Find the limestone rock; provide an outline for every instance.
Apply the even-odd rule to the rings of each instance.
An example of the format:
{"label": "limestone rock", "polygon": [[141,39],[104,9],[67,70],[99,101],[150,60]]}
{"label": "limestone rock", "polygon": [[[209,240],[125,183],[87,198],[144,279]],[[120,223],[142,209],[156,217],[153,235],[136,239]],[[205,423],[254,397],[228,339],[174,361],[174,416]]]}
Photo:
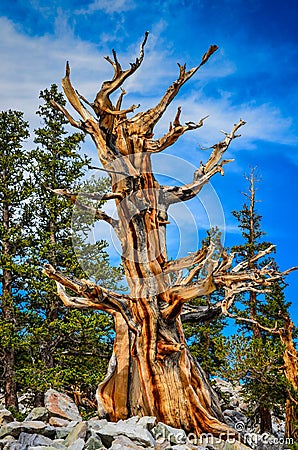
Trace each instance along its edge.
{"label": "limestone rock", "polygon": [[[32,447],[33,446],[29,447],[28,446],[28,450],[57,450],[58,447],[52,446],[36,446]],[[60,450],[66,450],[68,449],[64,446],[63,448],[59,447]]]}
{"label": "limestone rock", "polygon": [[0,405],[0,425],[6,424],[14,421],[14,418],[11,412],[5,408],[1,403]]}
{"label": "limestone rock", "polygon": [[185,431],[180,429],[174,428],[160,422],[152,429],[152,433],[156,440],[168,440],[170,443],[175,444],[185,444],[187,440],[187,437]]}
{"label": "limestone rock", "polygon": [[100,438],[94,433],[92,433],[92,434],[86,442],[84,450],[103,450],[104,448],[104,447]]}
{"label": "limestone rock", "polygon": [[130,439],[125,436],[119,436],[114,440],[110,450],[138,450],[143,447],[141,447],[137,445]]}
{"label": "limestone rock", "polygon": [[47,431],[51,431],[49,426],[43,422],[39,421],[34,421],[20,422],[16,421],[7,424],[1,427],[0,432],[0,438],[10,435],[14,437],[18,437],[19,436],[21,432],[44,434],[47,434]]}
{"label": "limestone rock", "polygon": [[156,417],[152,416],[144,416],[139,419],[138,424],[142,426],[148,430],[149,431],[151,431],[154,427],[156,424]]}
{"label": "limestone rock", "polygon": [[106,447],[110,447],[114,439],[120,435],[123,435],[129,438],[130,440],[139,442],[141,446],[154,447],[155,445],[155,441],[151,433],[142,426],[137,423],[126,421],[121,420],[116,423],[109,423],[97,431],[103,443]]}
{"label": "limestone rock", "polygon": [[12,443],[16,441],[14,437],[10,435],[6,436],[0,440],[0,448],[5,450],[10,448],[12,444]]}
{"label": "limestone rock", "polygon": [[67,437],[71,432],[73,428],[73,426],[69,426],[65,427],[57,427],[56,430],[56,439],[63,439],[67,438]]}
{"label": "limestone rock", "polygon": [[96,431],[101,429],[108,424],[108,421],[105,419],[91,418],[88,422],[89,429],[92,430]]}
{"label": "limestone rock", "polygon": [[31,446],[34,447],[43,445],[45,446],[49,446],[51,445],[53,441],[49,438],[35,433],[33,434],[26,433],[21,431],[18,442],[24,446],[25,447]]}
{"label": "limestone rock", "polygon": [[68,448],[66,449],[71,450],[83,450],[85,445],[85,442],[83,438],[80,438],[76,440],[70,445],[66,447]]}
{"label": "limestone rock", "polygon": [[45,406],[50,416],[58,417],[72,421],[82,421],[79,411],[76,405],[72,399],[68,396],[53,389],[49,389],[45,394]]}
{"label": "limestone rock", "polygon": [[47,421],[48,417],[48,413],[46,408],[44,407],[36,407],[29,413],[25,419],[25,421],[37,420],[40,421]]}
{"label": "limestone rock", "polygon": [[68,420],[57,417],[50,417],[49,422],[49,424],[55,427],[66,427],[71,423]]}
{"label": "limestone rock", "polygon": [[65,440],[65,444],[67,447],[71,447],[78,439],[85,439],[87,431],[87,426],[86,422],[79,422],[70,432]]}

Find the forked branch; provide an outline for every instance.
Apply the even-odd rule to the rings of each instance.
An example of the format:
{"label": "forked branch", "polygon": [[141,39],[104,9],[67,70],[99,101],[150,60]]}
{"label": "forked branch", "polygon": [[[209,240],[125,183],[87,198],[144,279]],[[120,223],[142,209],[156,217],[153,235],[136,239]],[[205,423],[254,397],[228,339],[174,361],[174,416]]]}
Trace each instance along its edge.
{"label": "forked branch", "polygon": [[[57,286],[57,293],[66,307],[75,307],[81,309],[95,309],[104,311],[113,314],[119,311],[132,331],[137,332],[137,328],[131,317],[131,314],[128,305],[130,299],[129,296],[112,292],[87,280],[70,277],[58,271],[52,266],[49,264],[45,264],[43,271],[44,274],[55,281]],[[69,296],[66,292],[65,288],[67,288],[81,296],[77,297]]]}
{"label": "forked branch", "polygon": [[237,124],[236,123],[230,133],[226,133],[225,139],[212,147],[213,150],[206,164],[201,163],[201,166],[195,171],[193,182],[180,186],[163,186],[162,188],[164,192],[167,205],[173,204],[182,201],[186,201],[195,197],[201,190],[204,185],[209,182],[213,175],[217,173],[224,175],[223,166],[228,163],[234,160],[222,159],[223,155],[228,148],[233,139],[239,137],[237,133],[240,127],[247,123],[241,119]]}
{"label": "forked branch", "polygon": [[[86,212],[93,216],[97,220],[101,220],[105,221],[111,225],[118,234],[119,229],[119,225],[118,221],[99,209],[86,204],[82,202],[80,198],[84,197],[96,199],[96,194],[89,194],[79,194],[71,192],[67,190],[61,189],[52,189],[47,187],[48,190],[58,195],[62,195],[69,199],[73,203],[77,206],[78,209]],[[110,197],[105,199],[114,199],[118,197],[114,193],[110,194],[105,195]],[[100,200],[104,200],[104,195],[100,197]]]}
{"label": "forked branch", "polygon": [[110,95],[123,85],[125,80],[135,72],[140,66],[144,57],[144,49],[149,32],[146,32],[142,44],[141,42],[139,57],[137,57],[134,63],[130,63],[130,68],[124,71],[119,62],[115,50],[112,51],[113,55],[113,60],[108,56],[104,58],[114,67],[114,75],[112,80],[103,82],[101,88],[98,92],[93,104],[91,105],[97,116],[100,117],[104,114],[115,115],[126,115],[126,113],[132,112],[140,105],[132,105],[129,109],[120,110],[122,98],[126,91],[122,91],[122,92],[115,108],[114,108],[110,99]]}
{"label": "forked branch", "polygon": [[176,118],[180,116],[180,106],[178,112],[175,119],[173,123],[170,124],[170,128],[168,132],[158,140],[153,140],[147,139],[145,143],[145,150],[152,153],[157,153],[162,151],[175,143],[186,131],[193,130],[197,129],[203,126],[204,121],[209,117],[206,116],[197,123],[193,122],[187,122],[184,126],[180,124],[179,120]]}
{"label": "forked branch", "polygon": [[[293,270],[297,270],[298,268],[294,267],[283,272],[280,272],[273,267],[268,266],[258,269],[249,269],[242,263],[236,265],[234,269],[230,269],[232,260],[225,255],[223,259],[217,258],[214,253],[215,248],[209,248],[204,260],[193,267],[189,269],[189,274],[169,289],[168,294],[170,299],[169,304],[162,312],[163,316],[166,320],[173,320],[178,317],[182,310],[183,304],[198,297],[208,295],[217,289],[223,288],[225,292],[225,299],[216,305],[216,307],[221,307],[222,313],[227,314],[228,310],[233,304],[235,299],[239,293],[247,291],[255,291],[259,293],[266,292],[265,289],[269,287],[273,282],[284,277]],[[261,258],[272,251],[272,245],[265,250],[258,253],[254,258],[255,261]],[[192,281],[195,275],[199,278],[193,283]]]}
{"label": "forked branch", "polygon": [[73,192],[66,189],[53,189],[47,188],[50,190],[54,193],[58,195],[62,195],[68,198],[73,202],[76,202],[77,198],[86,198],[97,201],[105,201],[115,199],[117,198],[120,199],[122,198],[122,194],[118,193],[112,193],[114,192],[103,194],[102,194],[94,192]]}
{"label": "forked branch", "polygon": [[80,99],[77,93],[73,87],[70,80],[70,69],[69,62],[67,62],[66,67],[66,71],[65,76],[62,80],[62,83],[63,89],[67,98],[75,110],[77,111],[84,121],[95,121],[95,119],[92,115],[85,107],[80,100]]}
{"label": "forked branch", "polygon": [[202,66],[207,62],[210,57],[218,48],[216,45],[211,45],[208,50],[203,56],[199,65],[186,72],[186,65],[182,65],[178,64],[179,68],[179,78],[171,84],[158,104],[152,108],[143,113],[140,113],[130,120],[130,124],[128,127],[129,134],[136,133],[140,135],[151,135],[154,127],[161,117],[169,105],[176,96],[181,88],[198,70]]}

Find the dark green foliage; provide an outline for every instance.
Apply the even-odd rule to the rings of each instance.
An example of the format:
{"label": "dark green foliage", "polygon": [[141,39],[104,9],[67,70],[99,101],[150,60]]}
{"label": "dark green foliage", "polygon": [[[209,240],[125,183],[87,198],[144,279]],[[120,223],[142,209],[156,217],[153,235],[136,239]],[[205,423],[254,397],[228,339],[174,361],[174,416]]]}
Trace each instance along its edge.
{"label": "dark green foliage", "polygon": [[[232,337],[229,343],[229,362],[230,368],[226,372],[227,376],[243,383],[243,390],[250,407],[251,416],[259,417],[261,425],[261,432],[270,431],[270,429],[265,429],[266,415],[273,411],[277,414],[281,414],[284,410],[287,393],[287,382],[282,370],[284,348],[278,334],[270,333],[252,322],[238,321],[240,334]],[[262,326],[270,329],[275,327],[280,328],[284,324],[281,315],[287,315],[290,303],[286,301],[284,292],[285,282],[281,279],[268,286],[265,292],[260,291],[245,293],[238,298],[233,312],[239,317],[253,319]],[[256,186],[257,178],[254,170],[252,170],[250,176],[245,178],[249,181],[249,190],[246,196],[249,202],[244,204],[240,211],[233,212],[234,216],[238,219],[244,241],[241,245],[236,246],[232,249],[238,253],[238,261],[245,259],[252,259],[256,254],[272,245],[261,238],[265,235],[261,227],[261,217],[256,208]],[[251,261],[250,268],[269,266],[276,268],[274,259],[263,258],[257,262]]]}
{"label": "dark green foliage", "polygon": [[[32,271],[27,291],[29,295],[26,307],[27,314],[26,351],[21,357],[22,362],[17,371],[17,379],[21,390],[30,389],[37,396],[51,386],[72,392],[77,389],[83,390],[85,394],[93,396],[96,387],[106,370],[108,359],[111,352],[111,333],[113,324],[107,315],[93,311],[67,311],[57,295],[56,284],[42,274],[43,263],[48,263],[61,270],[79,277],[85,276],[74,250],[73,222],[73,203],[63,196],[55,195],[51,190],[59,188],[75,191],[80,188],[88,159],[79,155],[78,148],[85,136],[80,133],[68,134],[64,127],[67,122],[62,114],[54,109],[49,99],[65,104],[64,98],[57,90],[57,86],[52,85],[50,90],[41,91],[40,98],[44,101],[37,113],[42,119],[42,127],[35,131],[35,142],[39,146],[31,152],[31,168],[34,191],[31,203],[29,207],[33,222],[30,260],[32,265]],[[110,270],[105,242],[99,241],[89,246],[89,255],[93,251],[93,264],[97,266],[97,280],[114,287],[121,276],[119,270]],[[92,224],[83,214],[79,223],[83,230],[89,230]],[[101,181],[96,186],[99,191],[107,189],[107,182]]]}
{"label": "dark green foliage", "polygon": [[[91,271],[96,282],[108,288],[117,289],[118,283],[122,278],[122,269],[110,267],[105,241],[88,242],[85,238],[93,227],[95,219],[74,206],[68,198],[53,194],[52,189],[65,189],[82,193],[95,192],[100,195],[111,190],[107,179],[84,180],[85,168],[89,161],[85,156],[80,156],[78,150],[85,136],[81,133],[69,134],[64,126],[68,123],[62,114],[54,109],[51,103],[51,98],[64,106],[65,102],[63,95],[58,92],[56,84],[40,93],[42,103],[37,113],[42,119],[41,127],[35,130],[36,149],[29,151],[24,150],[22,141],[29,136],[27,123],[23,121],[23,113],[11,111],[0,113],[0,212],[3,219],[0,223],[0,240],[1,244],[0,271],[1,314],[0,319],[0,348],[3,364],[1,368],[5,391],[13,391],[7,406],[18,409],[16,391],[31,392],[37,403],[42,402],[42,393],[51,386],[71,393],[80,392],[80,396],[85,398],[85,407],[90,409],[96,388],[106,371],[113,343],[113,320],[108,314],[94,311],[67,310],[57,295],[56,284],[42,274],[43,264],[49,263],[64,272],[86,279]],[[89,205],[96,207],[98,202],[86,199]]]}
{"label": "dark green foliage", "polygon": [[[227,350],[226,347],[226,338],[223,333],[223,331],[227,324],[226,318],[222,316],[212,321],[200,324],[196,323],[190,323],[184,324],[184,331],[192,355],[196,358],[208,377],[217,376],[220,368],[223,372],[226,365]],[[212,229],[207,232],[207,236],[202,245],[209,245],[211,241],[215,244],[216,250],[213,257],[220,257],[222,250],[221,235],[218,229]],[[223,292],[217,289],[216,293],[212,294],[207,297],[195,299],[189,303],[196,306],[207,306],[210,304],[215,304],[223,299]],[[206,268],[204,268],[198,275],[204,278]]]}
{"label": "dark green foliage", "polygon": [[8,110],[10,111],[0,113],[0,245],[0,290],[1,298],[0,335],[1,377],[3,381],[6,406],[18,410],[15,379],[15,355],[22,342],[23,325],[24,317],[22,313],[22,304],[24,300],[24,281],[23,276],[26,272],[25,260],[29,244],[26,231],[30,225],[30,218],[24,214],[24,207],[31,194],[31,184],[26,172],[29,160],[28,152],[23,149],[23,143],[29,137],[28,124],[23,118],[23,112]]}
{"label": "dark green foliage", "polygon": [[248,405],[248,412],[252,420],[261,419],[258,415],[260,410],[265,408],[272,412],[276,415],[282,417],[283,412],[287,395],[287,383],[282,371],[283,361],[283,348],[280,342],[274,342],[270,336],[265,340],[262,338],[250,338],[242,334],[231,336],[227,342],[229,358],[228,357],[229,366],[225,371],[225,377],[231,381],[242,382],[242,393]]}

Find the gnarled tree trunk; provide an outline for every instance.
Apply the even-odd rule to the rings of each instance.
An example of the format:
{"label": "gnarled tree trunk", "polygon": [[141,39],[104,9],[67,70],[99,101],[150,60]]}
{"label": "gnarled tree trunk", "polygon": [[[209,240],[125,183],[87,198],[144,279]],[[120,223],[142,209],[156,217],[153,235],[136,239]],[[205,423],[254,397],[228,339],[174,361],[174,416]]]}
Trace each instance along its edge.
{"label": "gnarled tree trunk", "polygon": [[291,387],[297,398],[298,390],[298,357],[293,338],[293,333],[294,325],[289,316],[284,316],[284,327],[278,331],[282,342],[285,346],[283,360],[284,358],[284,370],[285,376],[289,383],[288,397],[286,401],[286,412],[285,435],[286,437],[298,439],[298,403],[297,399],[293,398],[293,394],[291,392]]}
{"label": "gnarled tree trunk", "polygon": [[[180,107],[167,133],[157,140],[153,140],[153,129],[184,83],[194,75],[218,47],[212,45],[204,55],[199,65],[188,71],[181,65],[178,78],[169,88],[156,106],[129,119],[126,114],[135,110],[135,105],[127,109],[120,109],[125,90],[121,92],[118,102],[113,107],[110,97],[142,63],[147,35],[141,45],[139,57],[124,72],[113,50],[113,59],[105,58],[113,66],[114,74],[112,80],[104,82],[92,104],[74,90],[70,81],[70,71],[68,63],[62,84],[67,98],[82,120],[78,121],[62,106],[53,101],[53,105],[65,114],[72,125],[90,134],[98,150],[100,162],[111,178],[113,192],[102,199],[115,201],[119,219],[114,219],[102,211],[85,204],[79,195],[63,190],[55,191],[69,197],[82,209],[93,211],[96,219],[108,222],[114,229],[122,244],[122,261],[130,292],[124,295],[109,291],[90,282],[67,277],[48,265],[43,272],[57,282],[58,293],[66,306],[99,309],[114,314],[116,335],[113,355],[107,376],[98,389],[98,401],[114,421],[134,415],[152,415],[172,426],[198,433],[209,432],[215,435],[226,434],[230,428],[224,423],[217,398],[201,369],[191,356],[186,344],[182,327],[182,320],[207,320],[218,316],[232,304],[234,296],[239,290],[264,283],[264,277],[267,281],[277,273],[253,270],[243,263],[231,270],[233,258],[223,253],[221,258],[215,256],[215,247],[212,242],[192,254],[174,261],[169,261],[166,251],[167,210],[171,204],[194,198],[215,173],[223,173],[223,165],[229,161],[221,158],[244,121],[240,120],[219,144],[215,145],[208,161],[196,170],[193,181],[183,186],[160,186],[154,177],[151,166],[151,155],[165,149],[174,143],[187,131],[202,127],[205,118],[196,123],[192,122],[180,125]],[[225,287],[226,299],[219,304],[198,308],[183,306],[190,300],[213,291],[218,287]],[[68,297],[65,287],[75,292],[81,297]],[[188,268],[187,276],[181,275]]]}

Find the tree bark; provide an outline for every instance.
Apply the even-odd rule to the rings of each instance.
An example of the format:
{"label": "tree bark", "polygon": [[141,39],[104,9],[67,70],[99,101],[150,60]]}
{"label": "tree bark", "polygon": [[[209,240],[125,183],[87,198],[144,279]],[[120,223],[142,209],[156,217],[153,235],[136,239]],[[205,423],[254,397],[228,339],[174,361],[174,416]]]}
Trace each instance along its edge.
{"label": "tree bark", "polygon": [[261,405],[260,407],[259,405],[260,423],[260,432],[261,434],[266,433],[272,433],[272,422],[271,413],[269,409],[265,406]]}
{"label": "tree bark", "polygon": [[[241,289],[262,284],[267,276],[266,270],[255,272],[243,263],[231,270],[233,258],[226,255],[221,259],[216,257],[213,243],[190,255],[175,261],[168,261],[166,245],[167,210],[171,204],[194,198],[214,174],[223,173],[223,165],[231,161],[221,159],[239,129],[245,122],[240,120],[221,142],[213,146],[209,160],[195,171],[193,181],[183,186],[160,186],[152,173],[151,154],[166,149],[187,131],[201,127],[206,117],[195,123],[180,124],[180,107],[167,133],[158,140],[153,140],[153,128],[183,85],[206,63],[217,47],[212,45],[203,56],[200,64],[186,72],[186,65],[179,65],[179,77],[169,87],[159,103],[154,107],[129,119],[126,113],[135,111],[135,104],[126,109],[120,109],[124,93],[123,89],[115,107],[108,96],[121,87],[124,80],[133,74],[143,61],[147,32],[140,48],[140,54],[127,70],[123,70],[113,50],[113,59],[105,57],[115,70],[112,80],[104,82],[93,103],[89,102],[73,88],[70,79],[70,68],[68,62],[62,84],[67,98],[82,120],[77,120],[62,106],[53,101],[53,105],[64,114],[72,125],[90,134],[97,148],[100,161],[104,170],[111,176],[113,198],[117,207],[118,219],[113,219],[102,211],[84,205],[83,198],[60,189],[57,193],[67,195],[81,208],[93,212],[95,218],[108,222],[114,229],[121,242],[123,266],[130,291],[128,295],[119,295],[85,280],[78,280],[62,274],[49,265],[44,268],[45,274],[56,281],[59,295],[66,307],[93,308],[109,312],[114,315],[116,335],[113,354],[106,379],[100,385],[97,394],[99,406],[104,408],[111,420],[125,419],[131,415],[151,415],[168,424],[195,433],[207,432],[219,437],[233,431],[224,422],[218,399],[200,366],[195,362],[186,345],[182,326],[183,308],[186,302],[201,295],[207,295],[218,287],[225,287],[227,299],[223,302],[207,309],[194,311],[198,319],[222,314],[230,305],[235,292]],[[65,288],[69,288],[80,297],[68,296]],[[185,278],[181,272],[187,268],[189,272]],[[96,117],[86,107],[92,107]],[[279,276],[271,271],[270,277]]]}
{"label": "tree bark", "polygon": [[[293,338],[293,333],[294,325],[289,316],[283,316],[284,323],[284,327],[278,331],[281,339],[281,342],[285,345],[284,356],[284,370],[285,376],[290,385],[288,389],[288,397],[286,401],[286,413],[285,436],[291,438],[298,439],[298,403],[297,399],[298,395],[298,358],[296,349]],[[291,387],[294,392],[292,395],[291,391]],[[296,394],[296,399],[292,397]]]}

